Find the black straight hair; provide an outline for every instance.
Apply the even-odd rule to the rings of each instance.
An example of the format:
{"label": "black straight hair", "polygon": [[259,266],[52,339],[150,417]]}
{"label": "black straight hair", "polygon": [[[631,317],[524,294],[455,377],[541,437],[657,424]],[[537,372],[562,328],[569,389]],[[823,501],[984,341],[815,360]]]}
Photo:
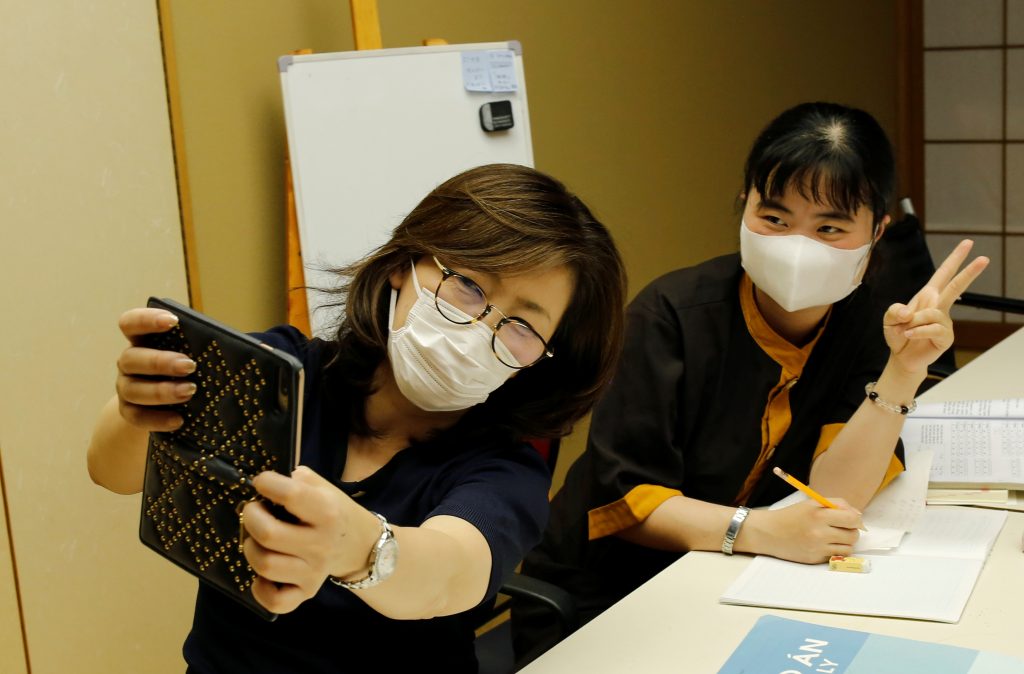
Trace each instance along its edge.
{"label": "black straight hair", "polygon": [[754,142],[745,164],[744,175],[744,192],[754,188],[765,198],[777,200],[789,189],[794,189],[805,198],[853,214],[863,205],[870,208],[876,228],[886,214],[894,191],[895,169],[892,148],[885,133],[874,117],[862,110],[830,102],[811,102],[798,105],[785,111],[768,124]]}

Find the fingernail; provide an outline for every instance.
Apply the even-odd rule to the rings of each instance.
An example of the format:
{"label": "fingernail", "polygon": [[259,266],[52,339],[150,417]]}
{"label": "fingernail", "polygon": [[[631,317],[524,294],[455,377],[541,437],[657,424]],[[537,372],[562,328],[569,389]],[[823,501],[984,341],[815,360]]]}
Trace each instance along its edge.
{"label": "fingernail", "polygon": [[177,316],[168,312],[164,312],[158,320],[159,325],[163,327],[169,328],[174,326],[178,324],[179,320]]}
{"label": "fingernail", "polygon": [[904,332],[904,334],[907,338],[908,337],[912,336],[914,334],[914,330],[913,329],[909,329]]}
{"label": "fingernail", "polygon": [[197,389],[196,384],[189,382],[177,384],[175,387],[175,393],[182,397],[189,397],[193,395]]}
{"label": "fingernail", "polygon": [[196,363],[192,360],[185,357],[175,359],[174,364],[175,372],[182,374],[189,374],[195,371],[196,367]]}

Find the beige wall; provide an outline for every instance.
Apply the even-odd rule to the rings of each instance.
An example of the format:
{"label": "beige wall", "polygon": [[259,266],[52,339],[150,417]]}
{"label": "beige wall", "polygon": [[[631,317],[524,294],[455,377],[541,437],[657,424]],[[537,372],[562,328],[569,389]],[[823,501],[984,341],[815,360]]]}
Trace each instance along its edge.
{"label": "beige wall", "polygon": [[785,107],[809,99],[832,99],[868,108],[890,129],[895,126],[895,18],[893,2],[822,3],[809,0],[660,1],[580,0],[466,3],[455,0],[427,3],[383,0],[380,4],[384,46],[413,45],[421,36],[440,35],[454,42],[515,38],[523,42],[536,164],[574,187],[614,232],[627,264],[633,292],[668,270],[738,248],[738,222],[733,212],[746,152],[760,128]]}
{"label": "beige wall", "polygon": [[228,323],[245,330],[260,330],[284,321],[285,273],[284,242],[284,161],[286,146],[277,57],[299,48],[327,51],[353,49],[348,4],[345,0],[248,0],[243,4],[202,0],[167,0],[176,51],[188,178],[192,193],[192,206],[203,309]]}
{"label": "beige wall", "polygon": [[[112,392],[115,358],[122,346],[116,323],[119,313],[155,294],[183,295],[185,278],[156,9],[154,1],[87,2],[37,0],[4,3],[0,28],[2,111],[0,115],[0,275],[0,312],[5,326],[0,338],[0,446],[32,674],[183,671],[180,646],[190,622],[195,583],[138,544],[138,498],[114,496],[89,482],[84,450],[95,415]],[[13,597],[6,536],[0,536],[0,672],[24,672],[24,651]]]}
{"label": "beige wall", "polygon": [[[454,43],[518,38],[523,44],[537,166],[565,180],[595,208],[617,237],[630,271],[633,292],[662,272],[736,248],[734,205],[745,151],[762,125],[783,108],[807,99],[833,99],[867,108],[890,130],[895,126],[895,7],[889,0],[826,4],[812,0],[735,1],[505,0],[379,0],[384,47],[411,46],[428,37],[443,37]],[[204,309],[245,329],[262,329],[284,318],[283,177],[284,130],[276,57],[303,46],[322,52],[352,49],[350,20],[344,0],[249,0],[244,13],[231,3],[173,0],[172,7]]]}
{"label": "beige wall", "polygon": [[[735,206],[746,151],[759,129],[784,108],[808,99],[836,100],[868,109],[891,131],[895,128],[895,3],[885,0],[827,4],[811,0],[733,1],[617,0],[379,0],[384,47],[412,46],[427,37],[442,37],[453,43],[514,39],[523,42],[536,165],[569,183],[610,227],[624,253],[633,292],[663,272],[738,248]],[[174,23],[204,309],[245,329],[261,329],[284,319],[283,198],[281,163],[285,138],[275,57],[298,47],[330,52],[353,48],[346,2],[250,0],[245,13],[203,0],[174,0]],[[565,445],[569,458],[580,450],[582,428]]]}

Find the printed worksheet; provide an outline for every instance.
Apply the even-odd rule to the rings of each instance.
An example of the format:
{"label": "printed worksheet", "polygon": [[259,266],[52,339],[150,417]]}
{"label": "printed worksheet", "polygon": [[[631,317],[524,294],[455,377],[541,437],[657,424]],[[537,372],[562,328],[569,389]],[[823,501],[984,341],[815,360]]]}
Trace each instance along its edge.
{"label": "printed worksheet", "polygon": [[921,418],[913,417],[906,420],[901,436],[908,453],[923,450],[930,450],[933,454],[930,480],[932,488],[981,487],[1005,489],[1024,489],[1024,418]]}
{"label": "printed worksheet", "polygon": [[995,418],[1018,419],[1024,419],[1024,398],[1012,398],[1010,399],[976,400],[962,400],[920,404],[914,413],[910,415],[909,419],[940,418],[975,419],[979,418],[990,419]]}

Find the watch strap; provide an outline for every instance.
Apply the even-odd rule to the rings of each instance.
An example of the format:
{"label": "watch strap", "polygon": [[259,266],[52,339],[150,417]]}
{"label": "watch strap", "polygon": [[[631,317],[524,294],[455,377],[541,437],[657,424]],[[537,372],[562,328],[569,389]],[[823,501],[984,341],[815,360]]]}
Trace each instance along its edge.
{"label": "watch strap", "polygon": [[732,555],[735,541],[744,522],[748,515],[750,509],[744,506],[739,506],[735,512],[731,520],[722,543],[721,550],[725,555]]}
{"label": "watch strap", "polygon": [[370,511],[380,521],[381,527],[380,535],[371,550],[368,560],[367,576],[354,581],[345,581],[333,576],[327,576],[335,584],[350,590],[358,590],[373,587],[383,580],[378,576],[376,564],[379,553],[387,542],[395,537],[393,532],[385,517],[378,513]]}

